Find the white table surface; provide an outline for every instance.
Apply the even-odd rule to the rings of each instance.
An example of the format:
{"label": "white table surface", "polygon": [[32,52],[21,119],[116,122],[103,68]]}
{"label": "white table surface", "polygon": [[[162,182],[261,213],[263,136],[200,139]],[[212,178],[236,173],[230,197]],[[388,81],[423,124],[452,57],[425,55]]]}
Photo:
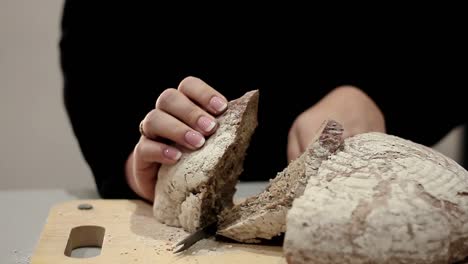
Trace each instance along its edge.
{"label": "white table surface", "polygon": [[[57,189],[34,189],[30,190],[0,190],[0,208],[3,208],[1,213],[0,222],[0,264],[19,264],[28,263],[38,241],[43,227],[45,223],[51,207],[58,203],[70,200],[83,199],[99,199],[95,190],[74,190],[76,191]],[[239,183],[235,198],[246,197],[255,194],[263,190],[268,182],[253,182],[251,183]]]}

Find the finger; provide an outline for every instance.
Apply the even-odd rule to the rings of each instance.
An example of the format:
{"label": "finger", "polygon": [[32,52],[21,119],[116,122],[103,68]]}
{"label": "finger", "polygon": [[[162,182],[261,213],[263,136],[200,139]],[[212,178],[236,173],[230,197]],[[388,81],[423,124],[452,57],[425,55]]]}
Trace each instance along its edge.
{"label": "finger", "polygon": [[288,163],[296,159],[302,153],[301,149],[301,145],[299,141],[299,133],[297,128],[297,124],[294,124],[290,130],[288,135],[287,154],[288,159]]}
{"label": "finger", "polygon": [[145,169],[145,165],[149,165],[151,163],[173,164],[180,158],[182,153],[176,148],[159,142],[154,141],[142,136],[139,142],[135,148],[135,157],[139,163],[134,164],[140,168]]}
{"label": "finger", "polygon": [[154,200],[154,190],[156,181],[156,177],[160,164],[173,164],[180,158],[181,152],[176,148],[157,142],[151,140],[141,136],[139,143],[137,144],[133,153],[133,164],[132,168],[133,182],[133,188],[136,193],[142,197],[150,201]]}
{"label": "finger", "polygon": [[139,163],[138,159],[134,158],[133,170],[132,175],[133,175],[132,184],[132,189],[140,196],[150,201],[154,201],[154,188],[156,184],[156,176],[160,166],[160,163],[144,164],[144,167],[139,167],[138,163]]}
{"label": "finger", "polygon": [[189,98],[214,115],[218,115],[225,111],[227,107],[227,99],[221,94],[202,80],[198,78],[189,76],[191,77],[187,77],[181,81],[177,89],[184,94]]}
{"label": "finger", "polygon": [[142,129],[145,136],[150,139],[156,139],[160,137],[168,139],[181,145],[185,147],[193,150],[199,148],[205,143],[205,139],[203,135],[197,131],[194,130],[179,120],[165,112],[159,109],[154,109],[148,114],[142,122]]}
{"label": "finger", "polygon": [[192,101],[179,91],[175,89],[167,89],[160,95],[156,103],[156,107],[169,114],[170,115],[175,117],[199,132],[205,135],[209,135],[215,130],[216,124],[215,118],[203,110],[192,102]]}
{"label": "finger", "polygon": [[288,163],[294,160],[299,156],[301,152],[300,145],[298,141],[296,136],[291,136],[288,138],[287,155],[288,159]]}

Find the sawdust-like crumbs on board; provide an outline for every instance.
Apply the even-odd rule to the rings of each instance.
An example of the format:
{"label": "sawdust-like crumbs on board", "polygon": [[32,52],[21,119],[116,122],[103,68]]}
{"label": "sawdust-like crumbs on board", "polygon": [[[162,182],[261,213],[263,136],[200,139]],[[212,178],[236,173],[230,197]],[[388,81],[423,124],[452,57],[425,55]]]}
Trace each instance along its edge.
{"label": "sawdust-like crumbs on board", "polygon": [[136,215],[132,216],[132,225],[136,234],[135,239],[139,245],[143,245],[147,248],[152,248],[156,255],[162,255],[167,254],[168,251],[172,251],[175,244],[184,238],[189,234],[181,228],[167,226],[161,223],[157,222],[157,220],[152,217],[149,213],[148,215]]}

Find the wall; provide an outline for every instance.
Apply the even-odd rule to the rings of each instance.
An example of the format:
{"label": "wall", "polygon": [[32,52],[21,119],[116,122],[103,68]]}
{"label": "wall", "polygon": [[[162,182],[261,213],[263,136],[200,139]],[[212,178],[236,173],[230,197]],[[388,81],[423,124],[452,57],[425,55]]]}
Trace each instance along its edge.
{"label": "wall", "polygon": [[62,5],[62,1],[58,0],[1,0],[0,5],[0,164],[0,189],[15,188],[33,188],[56,187],[76,188],[92,186],[93,182],[89,169],[83,161],[63,108],[61,88],[62,82],[59,65],[58,51],[59,23]]}

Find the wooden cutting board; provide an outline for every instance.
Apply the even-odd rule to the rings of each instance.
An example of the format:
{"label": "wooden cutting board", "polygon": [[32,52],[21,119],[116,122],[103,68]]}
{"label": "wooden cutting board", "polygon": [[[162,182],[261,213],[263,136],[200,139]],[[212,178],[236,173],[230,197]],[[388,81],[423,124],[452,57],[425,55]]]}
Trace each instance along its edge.
{"label": "wooden cutting board", "polygon": [[[172,249],[174,245],[188,234],[180,228],[169,227],[156,221],[153,217],[151,205],[137,200],[74,200],[54,206],[51,210],[31,260],[31,264],[49,264],[58,263],[62,264],[75,263],[97,264],[132,263],[207,263],[226,264],[233,263],[237,264],[252,263],[260,264],[267,263],[285,263],[281,246],[277,245],[253,245],[215,241],[214,239],[205,239],[198,242],[186,251],[178,254],[173,254]],[[71,251],[76,248],[86,246],[102,246],[100,255],[89,258],[78,258],[70,257]],[[85,205],[92,208],[86,208],[79,209],[79,205]]]}

